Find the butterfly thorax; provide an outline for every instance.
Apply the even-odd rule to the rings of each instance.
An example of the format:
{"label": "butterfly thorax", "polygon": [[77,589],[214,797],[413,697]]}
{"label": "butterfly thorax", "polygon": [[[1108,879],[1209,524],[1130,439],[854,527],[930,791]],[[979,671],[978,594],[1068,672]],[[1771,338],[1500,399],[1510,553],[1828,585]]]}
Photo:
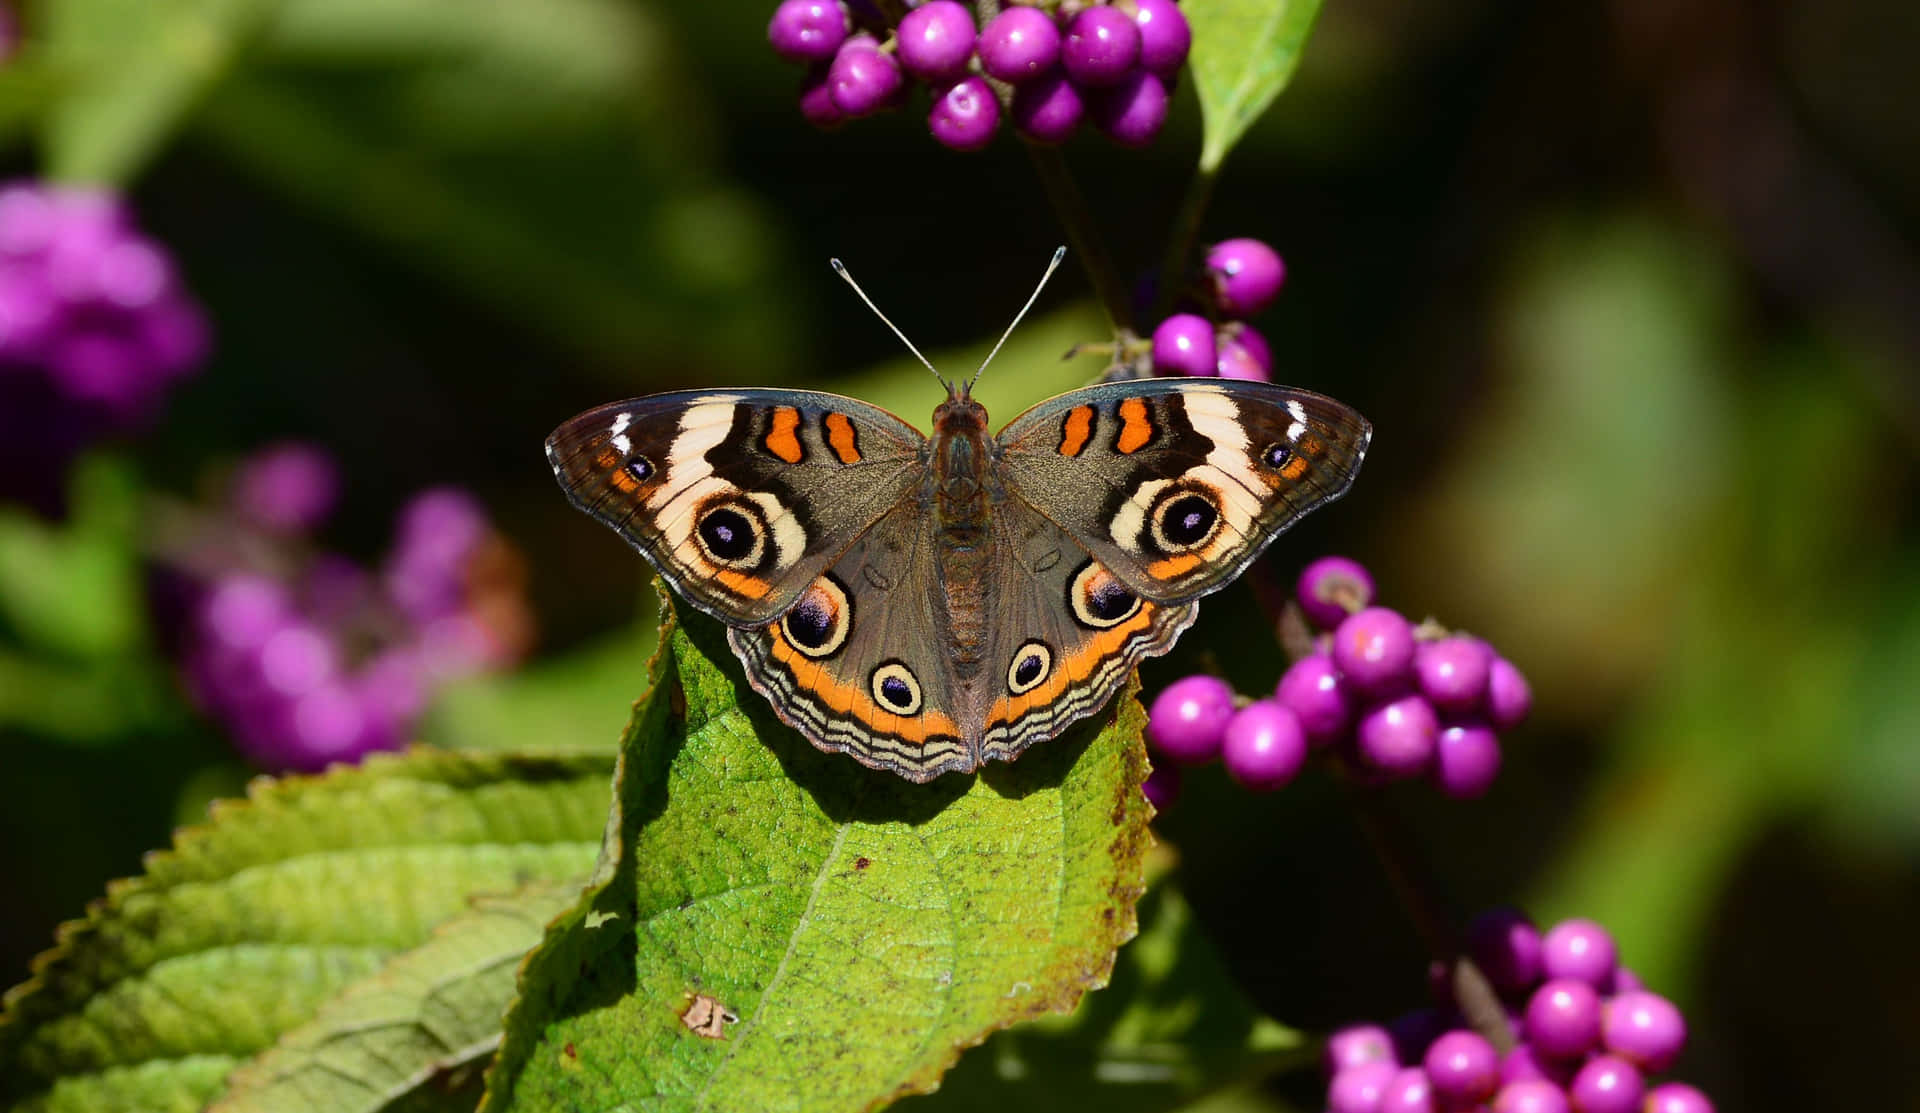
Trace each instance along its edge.
{"label": "butterfly thorax", "polygon": [[953,657],[962,680],[970,680],[977,671],[987,638],[988,571],[993,559],[991,520],[996,484],[991,480],[994,463],[985,407],[963,396],[954,396],[935,410],[929,449],[929,475],[935,512],[939,581],[943,589]]}

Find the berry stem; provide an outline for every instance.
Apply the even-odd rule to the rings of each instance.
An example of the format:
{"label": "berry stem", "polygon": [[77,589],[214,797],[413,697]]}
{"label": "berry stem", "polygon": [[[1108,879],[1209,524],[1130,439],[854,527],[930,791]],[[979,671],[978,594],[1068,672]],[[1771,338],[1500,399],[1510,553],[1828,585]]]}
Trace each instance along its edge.
{"label": "berry stem", "polygon": [[1132,315],[1128,297],[1085,201],[1058,148],[1029,142],[1025,145],[1053,209],[1062,223],[1080,264],[1087,274],[1115,332],[1132,328]]}
{"label": "berry stem", "polygon": [[1158,319],[1170,313],[1184,291],[1183,276],[1198,236],[1200,224],[1209,202],[1217,176],[1217,169],[1202,165],[1196,169],[1176,214],[1159,270],[1154,317]]}

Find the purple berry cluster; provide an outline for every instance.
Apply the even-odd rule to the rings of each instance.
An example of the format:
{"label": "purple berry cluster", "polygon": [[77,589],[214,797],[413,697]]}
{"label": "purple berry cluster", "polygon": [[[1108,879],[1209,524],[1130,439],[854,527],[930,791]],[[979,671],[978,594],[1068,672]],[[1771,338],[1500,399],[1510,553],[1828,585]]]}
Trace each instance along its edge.
{"label": "purple berry cluster", "polygon": [[1279,255],[1263,241],[1240,237],[1215,244],[1207,253],[1201,295],[1221,323],[1197,312],[1178,312],[1164,319],[1152,332],[1152,364],[1157,375],[1217,376],[1222,378],[1271,381],[1273,368],[1271,350],[1263,335],[1243,320],[1270,306],[1285,279],[1285,267]]}
{"label": "purple berry cluster", "polygon": [[199,308],[182,288],[166,249],[138,232],[128,207],[110,193],[15,182],[0,186],[0,447],[0,476],[21,487],[0,492],[53,507],[67,462],[98,437],[131,430],[151,417],[168,387],[197,368],[208,350],[208,328]]}
{"label": "purple berry cluster", "polygon": [[1172,767],[1221,760],[1230,776],[1252,791],[1272,791],[1291,782],[1313,751],[1328,751],[1368,782],[1427,776],[1448,796],[1469,800],[1486,792],[1499,772],[1501,754],[1496,732],[1516,726],[1530,710],[1531,693],[1521,672],[1480,639],[1413,624],[1393,609],[1373,606],[1374,584],[1365,567],[1345,557],[1326,557],[1309,564],[1296,583],[1295,605],[1318,632],[1310,652],[1296,660],[1280,678],[1272,697],[1242,701],[1225,681],[1210,675],[1190,675],[1167,686],[1152,702],[1146,734],[1155,751],[1172,763],[1147,783],[1157,807],[1170,800],[1178,775]]}
{"label": "purple berry cluster", "polygon": [[927,126],[936,140],[955,151],[975,151],[989,144],[1006,112],[1021,135],[1041,143],[1063,143],[1086,119],[1116,143],[1136,148],[1151,144],[1166,120],[1173,81],[1191,46],[1191,27],[1173,0],[1116,0],[1112,3],[1068,3],[1048,7],[1011,4],[980,27],[971,8],[954,0],[929,0],[911,8],[892,28],[871,7],[832,0],[782,0],[768,26],[769,42],[783,58],[810,66],[799,97],[801,112],[822,128],[904,104],[911,79],[927,85],[932,97]]}
{"label": "purple berry cluster", "polygon": [[1445,1113],[1471,1110],[1492,1113],[1712,1113],[1713,1106],[1699,1090],[1678,1081],[1649,1086],[1650,1077],[1668,1071],[1680,1054],[1687,1036],[1684,1018],[1670,1001],[1643,988],[1631,972],[1618,964],[1615,943],[1602,926],[1586,920],[1565,920],[1542,935],[1520,912],[1502,908],[1481,916],[1469,931],[1469,952],[1508,1007],[1513,1047],[1502,1056],[1484,1035],[1464,1027],[1447,994],[1442,1006],[1414,1011],[1386,1026],[1358,1025],[1336,1032],[1326,1043],[1329,1113]]}
{"label": "purple berry cluster", "polygon": [[412,497],[401,510],[392,547],[377,571],[308,546],[309,534],[326,520],[339,490],[334,461],[311,445],[287,444],[265,451],[239,468],[226,506],[196,522],[174,564],[185,580],[181,669],[197,702],[228,727],[245,757],[262,768],[308,770],[403,745],[437,688],[451,679],[508,663],[524,644],[529,627],[518,562],[471,495],[452,489],[431,489]]}

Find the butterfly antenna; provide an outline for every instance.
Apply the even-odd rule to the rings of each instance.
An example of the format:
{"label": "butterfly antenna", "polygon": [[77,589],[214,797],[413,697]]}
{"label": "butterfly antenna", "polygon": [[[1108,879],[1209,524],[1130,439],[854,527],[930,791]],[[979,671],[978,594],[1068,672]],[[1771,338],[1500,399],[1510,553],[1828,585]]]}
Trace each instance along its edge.
{"label": "butterfly antenna", "polygon": [[1002,336],[968,381],[964,393],[970,394],[971,389],[981,373],[995,356],[1035,302],[1039,294],[1064,258],[1067,248],[1062,245],[1057,247],[1041,279],[1025,304],[1016,315]]}
{"label": "butterfly antenna", "polygon": [[887,326],[942,385],[951,392],[951,385],[946,382],[930,362],[913,344],[877,307],[856,282],[840,259],[831,257],[830,264],[834,270],[854,291],[873,313],[883,321]]}

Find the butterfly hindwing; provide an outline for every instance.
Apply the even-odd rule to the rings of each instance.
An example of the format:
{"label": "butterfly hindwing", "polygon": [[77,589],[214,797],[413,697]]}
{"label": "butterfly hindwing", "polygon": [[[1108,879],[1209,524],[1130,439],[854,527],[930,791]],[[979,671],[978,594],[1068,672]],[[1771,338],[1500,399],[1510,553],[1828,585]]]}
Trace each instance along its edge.
{"label": "butterfly hindwing", "polygon": [[732,625],[763,623],[782,614],[861,533],[904,500],[922,474],[923,436],[910,425],[870,404],[826,393],[776,390],[679,391],[602,406],[567,421],[546,441],[549,462],[572,503],[617,531],[649,560],[674,589],[700,609]]}
{"label": "butterfly hindwing", "polygon": [[1230,582],[1277,536],[1306,513],[1344,493],[1357,472],[1372,434],[1368,423],[1345,404],[1311,392],[1259,383],[1222,380],[1164,379],[1105,384],[1057,396],[1017,416],[1000,434],[1007,485],[1076,539],[1132,589],[1149,599],[1172,603],[1195,599]]}

